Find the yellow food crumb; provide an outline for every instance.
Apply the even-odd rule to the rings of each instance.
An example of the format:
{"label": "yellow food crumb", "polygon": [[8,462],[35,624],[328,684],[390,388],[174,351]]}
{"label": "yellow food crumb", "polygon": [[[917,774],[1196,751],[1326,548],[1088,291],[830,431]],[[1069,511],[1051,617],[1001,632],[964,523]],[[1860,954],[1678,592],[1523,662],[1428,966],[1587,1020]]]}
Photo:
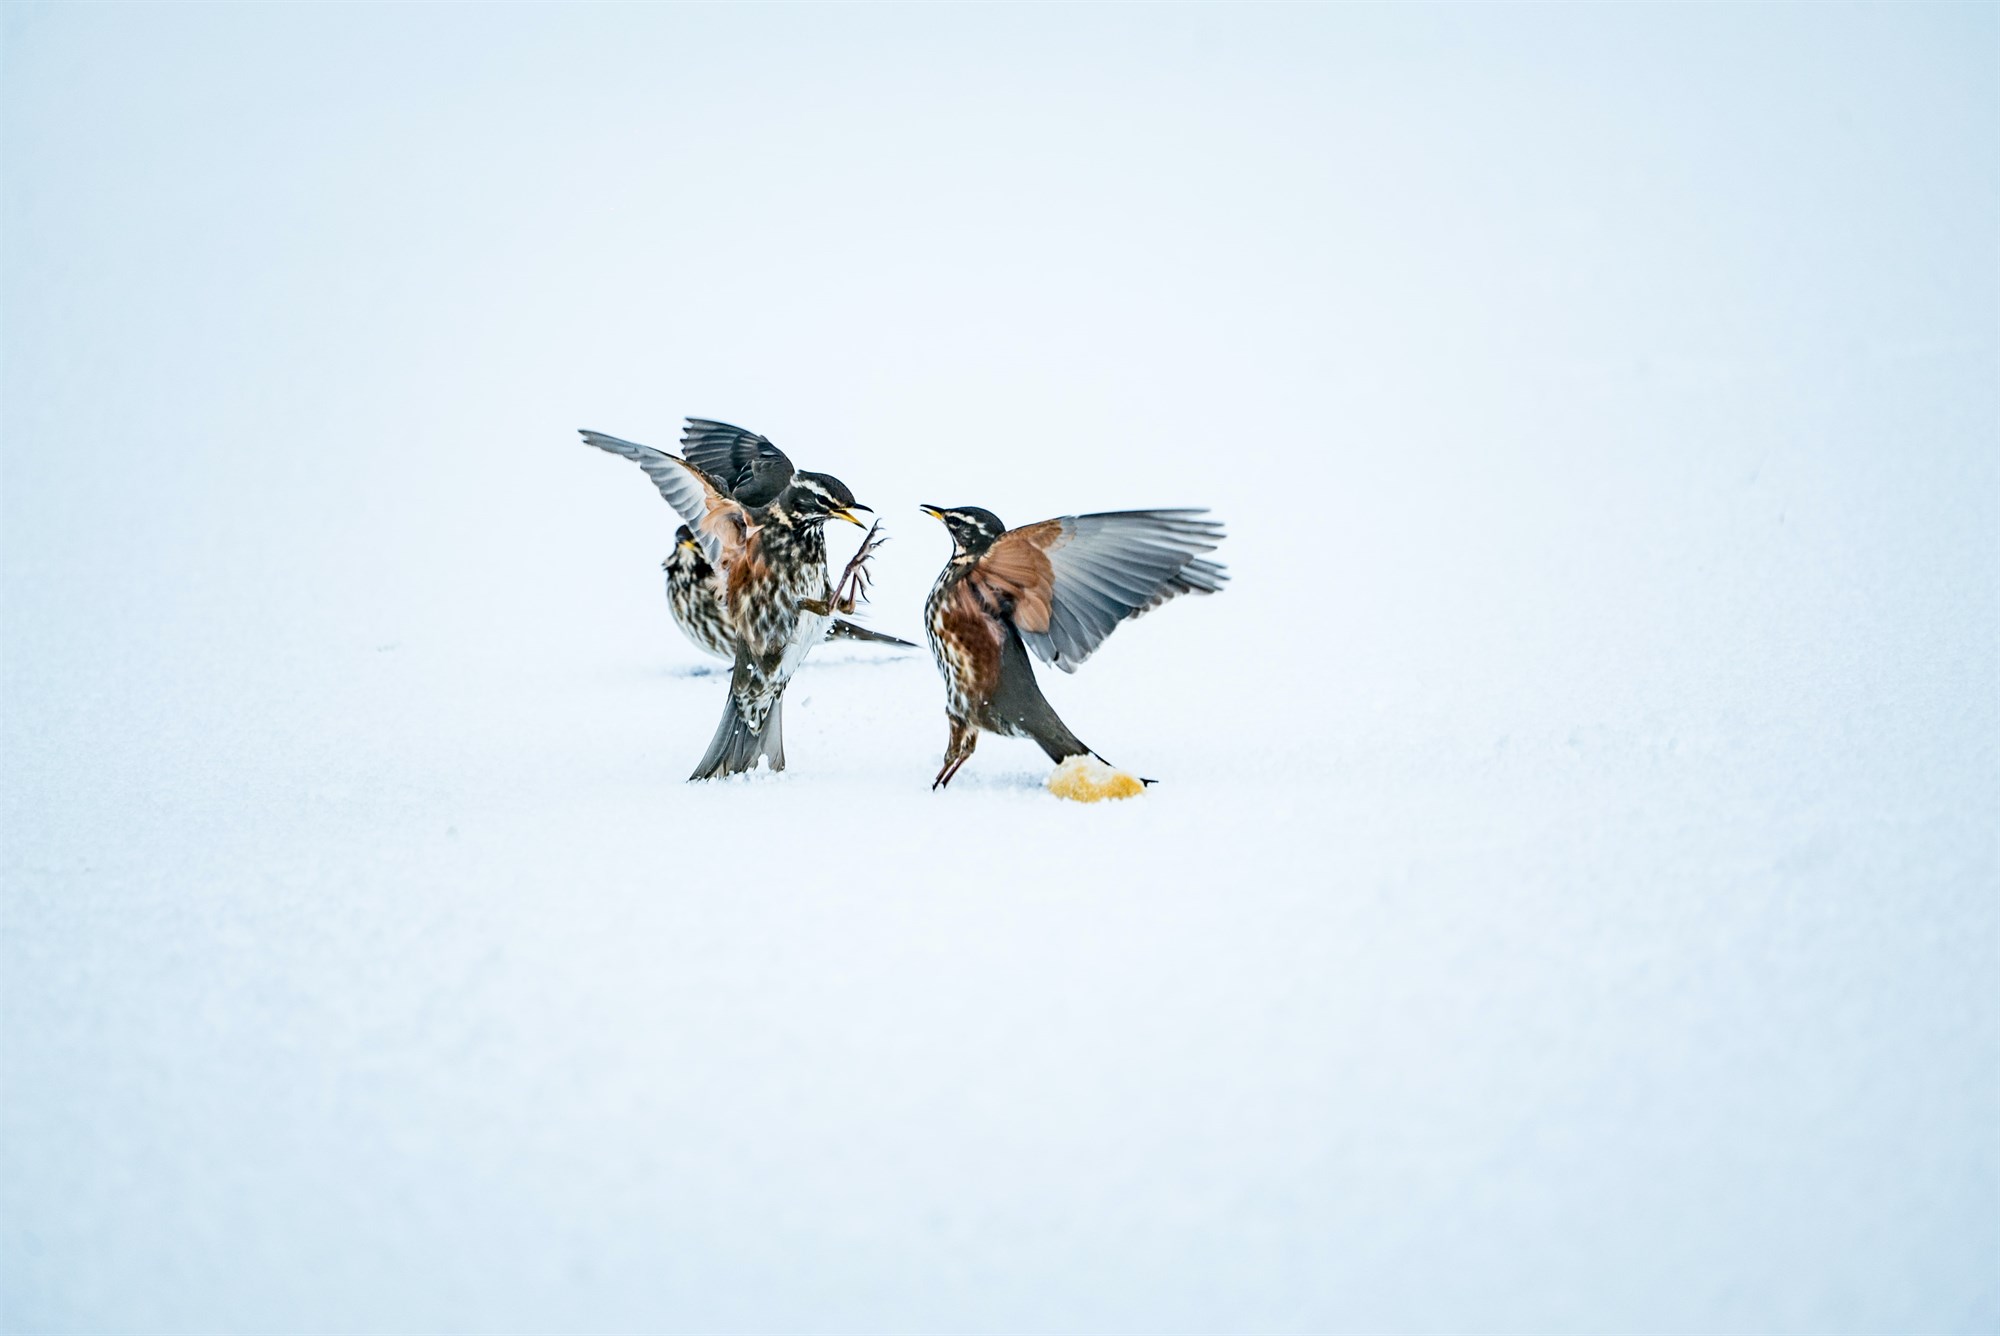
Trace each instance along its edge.
{"label": "yellow food crumb", "polygon": [[1060,763],[1048,779],[1048,788],[1056,796],[1080,802],[1096,802],[1106,799],[1123,799],[1143,793],[1146,786],[1136,777],[1089,756],[1073,756]]}

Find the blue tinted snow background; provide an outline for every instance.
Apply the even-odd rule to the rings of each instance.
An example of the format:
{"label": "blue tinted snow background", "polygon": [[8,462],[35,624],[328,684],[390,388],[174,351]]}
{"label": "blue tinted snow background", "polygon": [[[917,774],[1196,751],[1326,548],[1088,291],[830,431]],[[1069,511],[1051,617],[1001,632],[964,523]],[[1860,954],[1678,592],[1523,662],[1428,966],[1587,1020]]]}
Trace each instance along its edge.
{"label": "blue tinted snow background", "polygon": [[[4,18],[4,1012],[0,1017],[0,1325],[12,1330],[1991,1330],[2000,1324],[2000,394],[2000,105],[1994,9],[342,9],[11,6]],[[666,619],[657,573],[674,521],[637,469],[576,442],[583,425],[669,446],[685,413],[739,420],[848,482],[888,520],[874,624],[909,635],[947,544],[917,502],[982,503],[1016,524],[1075,509],[1207,503],[1230,525],[1231,589],[1131,624],[1051,696],[1084,738],[1162,785],[1113,809],[1059,805],[1029,744],[990,739],[948,795],[927,792],[945,734],[929,658],[829,649],[793,685],[785,776],[690,790],[722,690]]]}

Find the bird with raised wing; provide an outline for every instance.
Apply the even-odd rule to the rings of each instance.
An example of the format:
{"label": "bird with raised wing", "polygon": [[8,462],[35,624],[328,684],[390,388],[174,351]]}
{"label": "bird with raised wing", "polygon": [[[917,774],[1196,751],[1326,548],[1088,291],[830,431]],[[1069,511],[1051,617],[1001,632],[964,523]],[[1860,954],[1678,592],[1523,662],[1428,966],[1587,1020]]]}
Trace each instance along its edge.
{"label": "bird with raised wing", "polygon": [[[701,572],[696,557],[707,563],[733,669],[724,715],[691,780],[746,772],[763,760],[773,771],[784,769],[782,698],[786,685],[812,648],[824,640],[837,612],[854,612],[867,585],[866,565],[880,539],[874,527],[836,585],[828,581],[823,526],[832,517],[863,526],[855,511],[865,509],[837,477],[796,471],[769,504],[748,507],[727,494],[720,481],[683,459],[649,447],[586,431],[586,442],[637,462],[684,521],[690,547],[678,546],[668,565],[670,603],[678,575],[687,589]],[[677,607],[676,616],[698,647],[717,638],[704,613],[687,619]]]}
{"label": "bird with raised wing", "polygon": [[[765,436],[731,424],[709,419],[689,417],[681,437],[682,456],[721,483],[734,500],[751,507],[767,504],[781,492],[796,471],[791,459]],[[911,642],[864,627],[844,618],[835,618],[827,637],[916,649]]]}
{"label": "bird with raised wing", "polygon": [[797,470],[787,455],[764,436],[733,425],[709,419],[689,417],[680,440],[682,457],[721,483],[726,492],[747,506],[763,506],[776,498]]}
{"label": "bird with raised wing", "polygon": [[[686,460],[713,480],[718,492],[750,512],[775,500],[796,471],[789,459],[761,436],[709,420],[690,418],[682,443],[694,439],[705,463],[695,458],[691,448]],[[724,661],[733,661],[733,651],[720,631],[722,585],[692,531],[682,525],[672,552],[663,562],[669,611],[688,640],[704,653]],[[651,475],[673,456],[654,448],[586,429],[580,433],[587,443],[640,464]],[[912,642],[867,628],[845,617],[834,617],[826,637],[909,649],[918,648]],[[872,544],[876,549],[887,539],[877,533]]]}
{"label": "bird with raised wing", "polygon": [[1034,740],[1054,762],[1095,753],[1064,724],[1039,689],[1028,653],[1072,673],[1119,624],[1181,594],[1217,592],[1228,577],[1222,565],[1203,557],[1222,542],[1224,529],[1201,509],[1163,509],[1065,516],[1010,530],[989,510],[925,505],[922,510],[946,524],[954,549],[926,604],[926,632],[946,686],[949,735],[944,763],[931,787],[944,787],[972,755],[980,730]]}

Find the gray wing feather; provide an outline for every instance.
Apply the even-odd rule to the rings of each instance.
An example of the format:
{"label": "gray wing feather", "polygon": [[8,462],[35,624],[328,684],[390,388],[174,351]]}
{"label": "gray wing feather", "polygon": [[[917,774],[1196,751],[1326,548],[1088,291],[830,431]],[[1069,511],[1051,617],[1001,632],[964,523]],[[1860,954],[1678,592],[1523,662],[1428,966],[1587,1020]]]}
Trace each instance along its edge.
{"label": "gray wing feather", "polygon": [[711,562],[721,560],[720,542],[703,527],[708,511],[708,491],[685,461],[657,449],[590,430],[583,430],[579,433],[587,444],[628,459],[640,465],[665,499],[698,536]]}
{"label": "gray wing feather", "polygon": [[1048,631],[1022,631],[1023,641],[1042,660],[1070,673],[1090,656],[1120,622],[1140,615],[1181,594],[1217,592],[1228,577],[1223,566],[1200,555],[1215,549],[1225,536],[1221,524],[1202,518],[1206,510],[1181,509],[1101,513],[1062,518],[1062,536],[1046,550],[1054,578]]}

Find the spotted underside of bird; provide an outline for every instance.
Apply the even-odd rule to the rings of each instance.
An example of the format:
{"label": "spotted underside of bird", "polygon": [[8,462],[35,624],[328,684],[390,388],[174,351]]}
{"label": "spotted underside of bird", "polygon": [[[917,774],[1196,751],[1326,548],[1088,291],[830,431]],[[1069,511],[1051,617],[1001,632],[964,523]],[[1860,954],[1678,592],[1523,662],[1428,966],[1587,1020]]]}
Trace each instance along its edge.
{"label": "spotted underside of bird", "polygon": [[932,786],[944,787],[971,756],[980,730],[1033,740],[1058,764],[1071,756],[1097,755],[1061,721],[1038,687],[1029,655],[1073,673],[1122,621],[1138,616],[1181,594],[1218,592],[1228,577],[1222,565],[1203,557],[1222,542],[1224,529],[1201,509],[1163,509],[1066,516],[1009,530],[993,513],[977,507],[926,507],[922,509],[947,525],[955,549],[926,603],[926,626],[933,653],[946,685],[949,737],[944,763]]}
{"label": "spotted underside of bird", "polygon": [[681,624],[698,646],[707,639],[726,644],[733,667],[723,715],[706,753],[690,778],[704,779],[746,772],[763,760],[773,771],[785,768],[781,702],[786,685],[812,649],[825,639],[836,612],[853,612],[866,585],[866,564],[879,539],[873,527],[836,588],[827,577],[823,528],[830,517],[862,525],[854,511],[864,509],[837,477],[797,471],[767,505],[746,506],[725,491],[720,481],[683,459],[652,448],[586,431],[586,442],[637,462],[681,517],[695,551],[668,559],[671,603],[677,567],[684,579],[700,574],[694,556],[705,561],[724,636],[717,638],[703,611]]}
{"label": "spotted underside of bird", "polygon": [[[695,459],[692,449],[686,460],[711,478],[718,488],[749,511],[775,500],[795,471],[789,459],[759,435],[704,419],[690,419],[682,442],[696,437],[707,445],[702,457],[728,472],[718,472]],[[716,570],[686,524],[676,535],[675,547],[663,562],[669,611],[686,638],[705,654],[729,662],[734,656],[722,627],[722,584],[715,578]],[[834,617],[826,638],[915,649],[913,642],[870,629],[844,617]],[[650,457],[675,458],[654,448],[589,430],[580,433],[586,443],[646,466]],[[731,475],[744,483],[732,491],[727,484]]]}
{"label": "spotted underside of bird", "polygon": [[728,661],[734,658],[731,633],[726,618],[715,568],[686,524],[678,528],[674,550],[662,564],[666,577],[667,598],[675,621],[690,642],[707,655]]}
{"label": "spotted underside of bird", "polygon": [[[674,550],[661,565],[665,572],[668,603],[675,621],[691,643],[707,655],[728,662],[734,657],[722,599],[723,584],[715,578],[717,572],[686,525],[678,529]],[[870,629],[843,617],[834,617],[826,635],[828,640],[845,640],[915,649],[913,642]],[[884,540],[878,536],[873,547],[878,548]]]}

